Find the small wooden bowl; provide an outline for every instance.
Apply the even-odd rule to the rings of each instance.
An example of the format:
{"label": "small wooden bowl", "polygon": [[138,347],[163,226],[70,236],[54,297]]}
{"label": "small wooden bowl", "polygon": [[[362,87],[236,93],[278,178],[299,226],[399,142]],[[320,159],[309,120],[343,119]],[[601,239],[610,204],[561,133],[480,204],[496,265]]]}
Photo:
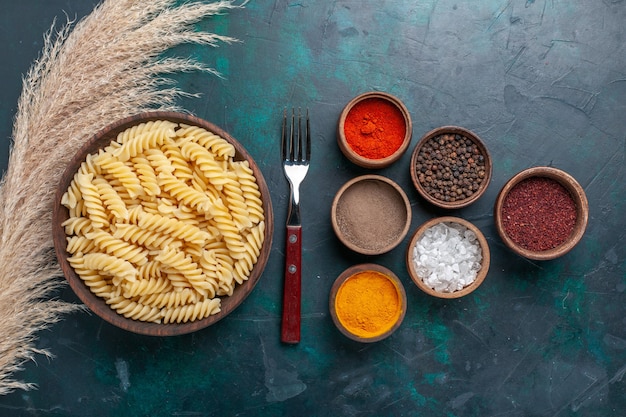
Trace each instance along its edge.
{"label": "small wooden bowl", "polygon": [[[523,257],[534,260],[550,260],[562,256],[571,250],[581,239],[585,232],[588,221],[589,211],[589,204],[583,188],[571,175],[557,168],[543,166],[526,169],[513,176],[503,187],[497,197],[494,208],[494,219],[498,233],[505,245],[514,252]],[[574,202],[576,209],[576,219],[573,230],[566,240],[554,248],[542,251],[533,251],[519,245],[512,240],[507,233],[503,221],[502,208],[507,196],[512,189],[521,182],[532,177],[542,177],[554,180],[560,184],[568,191]]]}
{"label": "small wooden bowl", "polygon": [[345,246],[354,251],[366,255],[378,255],[389,251],[397,246],[406,235],[410,226],[412,213],[409,199],[403,190],[393,181],[386,177],[378,175],[364,175],[352,179],[343,185],[335,195],[331,208],[331,216],[332,226],[336,235]]}
{"label": "small wooden bowl", "polygon": [[[114,122],[96,134],[77,152],[68,165],[58,184],[56,192],[52,224],[53,240],[58,261],[69,284],[80,300],[94,313],[111,324],[127,331],[150,336],[172,336],[186,334],[202,329],[215,323],[224,318],[243,302],[257,284],[266,265],[272,244],[273,230],[273,214],[269,190],[261,171],[253,159],[241,144],[225,131],[209,122],[193,116],[181,113],[156,111],[144,113]],[[120,132],[140,123],[157,120],[168,120],[173,122],[202,127],[220,136],[233,145],[236,151],[235,161],[247,160],[253,172],[260,190],[265,219],[264,242],[257,260],[247,281],[235,287],[234,292],[231,297],[221,297],[221,312],[206,318],[184,323],[163,324],[139,321],[127,318],[113,310],[103,299],[93,294],[69,264],[66,249],[66,233],[61,225],[68,217],[68,210],[61,204],[61,200],[79,167],[88,154],[94,153],[110,144]]]}
{"label": "small wooden bowl", "polygon": [[[444,216],[431,219],[422,224],[414,233],[407,248],[406,255],[406,263],[409,274],[413,282],[424,292],[435,297],[447,299],[459,298],[467,295],[476,290],[483,282],[488,272],[490,264],[490,250],[486,239],[480,230],[472,223],[462,218],[450,216]],[[417,242],[422,236],[425,231],[440,223],[456,223],[474,232],[480,245],[482,253],[482,258],[481,267],[474,281],[460,290],[452,292],[441,292],[437,291],[425,284],[422,278],[418,274],[413,259],[413,250]]]}
{"label": "small wooden bowl", "polygon": [[[388,166],[397,161],[406,151],[411,141],[412,135],[412,122],[408,110],[401,100],[390,94],[382,92],[366,92],[352,99],[344,108],[341,114],[338,122],[337,137],[338,146],[347,159],[359,166],[370,169],[380,169]],[[346,119],[354,107],[367,100],[381,100],[392,105],[392,108],[400,114],[404,120],[405,128],[405,134],[398,149],[388,156],[378,159],[374,159],[360,154],[351,147],[346,137],[345,128]],[[373,118],[377,115],[371,115]]]}
{"label": "small wooden bowl", "polygon": [[[329,300],[330,314],[334,323],[340,332],[347,337],[357,342],[368,343],[376,342],[384,339],[390,336],[401,324],[406,314],[407,300],[405,289],[397,276],[390,270],[380,265],[371,263],[367,263],[352,266],[348,268],[338,276],[331,289]],[[400,310],[397,314],[397,317],[389,328],[381,332],[368,337],[361,336],[354,333],[342,323],[341,313],[337,313],[336,302],[338,294],[344,283],[352,277],[364,271],[372,271],[384,275],[395,286],[400,303]]]}
{"label": "small wooden bowl", "polygon": [[[480,198],[487,189],[491,179],[492,173],[492,162],[490,154],[484,143],[476,134],[469,130],[458,126],[444,126],[432,130],[424,135],[417,144],[412,154],[410,165],[410,172],[413,184],[418,192],[425,200],[434,205],[446,209],[457,209],[468,206]],[[426,165],[420,159],[420,153],[426,144],[443,135],[460,135],[470,140],[475,146],[477,153],[470,154],[470,158],[478,157],[482,157],[484,161],[484,176],[479,178],[480,182],[478,189],[473,191],[471,195],[465,198],[459,198],[453,201],[446,201],[443,197],[438,196],[433,192],[428,190],[422,180],[422,174],[426,179],[429,175],[432,177],[438,174],[429,168],[425,173],[418,169],[418,164]],[[449,178],[442,178],[441,181],[453,181],[455,172],[448,172]],[[448,164],[461,157],[457,157],[447,158]],[[442,161],[443,170],[441,174],[445,175],[445,166]],[[442,190],[438,186],[437,191]],[[442,171],[439,167],[437,171]]]}

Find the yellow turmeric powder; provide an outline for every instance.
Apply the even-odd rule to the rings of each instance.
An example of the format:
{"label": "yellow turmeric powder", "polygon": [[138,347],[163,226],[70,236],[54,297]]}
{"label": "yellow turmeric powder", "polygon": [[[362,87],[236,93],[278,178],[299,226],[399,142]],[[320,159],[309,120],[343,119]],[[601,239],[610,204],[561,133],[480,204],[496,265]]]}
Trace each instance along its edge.
{"label": "yellow turmeric powder", "polygon": [[363,271],[350,276],[340,287],[335,298],[335,309],[337,317],[342,325],[350,332],[358,337],[369,338],[378,336],[391,329],[400,317],[402,310],[401,299],[396,286],[385,274],[375,271]]}

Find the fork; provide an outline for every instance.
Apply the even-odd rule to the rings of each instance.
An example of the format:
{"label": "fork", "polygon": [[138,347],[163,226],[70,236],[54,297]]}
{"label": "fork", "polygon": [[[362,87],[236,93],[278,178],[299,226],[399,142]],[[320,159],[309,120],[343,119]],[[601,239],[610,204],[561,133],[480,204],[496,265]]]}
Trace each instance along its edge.
{"label": "fork", "polygon": [[283,297],[283,312],[281,326],[281,342],[295,344],[300,341],[301,297],[301,266],[302,230],[300,214],[300,192],[299,188],[307,173],[309,167],[311,150],[309,114],[307,108],[305,118],[304,135],[302,129],[302,111],[298,109],[297,124],[295,109],[291,111],[291,122],[288,127],[288,116],[286,108],[283,115],[281,149],[281,154],[284,172],[290,186],[290,199],[286,224],[286,244],[285,267]]}

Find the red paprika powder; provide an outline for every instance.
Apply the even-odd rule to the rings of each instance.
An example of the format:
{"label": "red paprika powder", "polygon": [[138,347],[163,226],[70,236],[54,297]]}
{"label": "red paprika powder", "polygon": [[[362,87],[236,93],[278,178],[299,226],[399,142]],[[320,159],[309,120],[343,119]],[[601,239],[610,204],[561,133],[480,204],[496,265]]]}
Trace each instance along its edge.
{"label": "red paprika powder", "polygon": [[406,132],[405,120],[401,111],[393,104],[381,98],[374,97],[362,100],[354,105],[347,115],[344,124],[344,132],[347,142],[351,149],[361,156],[370,159],[383,159],[393,154],[402,145]]}
{"label": "red paprika powder", "polygon": [[555,180],[545,177],[530,177],[520,182],[511,189],[505,198],[502,207],[502,222],[506,233],[512,241],[526,249],[534,251],[545,251],[556,247],[566,241],[573,231],[577,217],[577,212],[575,202],[565,187]]}

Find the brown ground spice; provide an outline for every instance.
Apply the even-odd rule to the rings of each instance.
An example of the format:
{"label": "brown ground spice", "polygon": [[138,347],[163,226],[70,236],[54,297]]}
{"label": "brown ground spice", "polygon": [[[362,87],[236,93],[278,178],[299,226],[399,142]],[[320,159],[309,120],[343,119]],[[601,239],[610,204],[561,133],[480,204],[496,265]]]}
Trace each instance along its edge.
{"label": "brown ground spice", "polygon": [[346,190],[337,206],[337,224],[346,238],[359,247],[370,250],[377,250],[386,246],[395,240],[402,230],[406,221],[406,213],[404,203],[401,197],[390,185],[376,181],[363,181],[353,185]]}

